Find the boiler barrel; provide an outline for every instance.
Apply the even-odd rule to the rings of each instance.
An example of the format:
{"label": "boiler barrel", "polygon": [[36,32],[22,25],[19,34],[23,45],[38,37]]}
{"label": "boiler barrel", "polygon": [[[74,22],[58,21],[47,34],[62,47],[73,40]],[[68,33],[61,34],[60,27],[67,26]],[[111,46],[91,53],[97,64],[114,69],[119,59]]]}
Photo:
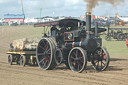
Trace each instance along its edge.
{"label": "boiler barrel", "polygon": [[64,45],[68,48],[79,47],[85,48],[86,44],[86,42],[69,42]]}
{"label": "boiler barrel", "polygon": [[89,39],[86,43],[85,41],[79,42],[69,42],[65,43],[65,46],[68,48],[80,47],[85,49],[89,52],[94,52],[98,46],[98,44],[96,40],[94,39]]}

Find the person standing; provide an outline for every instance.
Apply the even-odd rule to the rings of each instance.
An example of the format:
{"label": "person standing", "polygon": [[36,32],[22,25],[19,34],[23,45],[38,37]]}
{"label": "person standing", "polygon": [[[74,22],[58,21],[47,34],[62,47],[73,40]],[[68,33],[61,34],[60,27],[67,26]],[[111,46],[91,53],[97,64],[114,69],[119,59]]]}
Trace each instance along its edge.
{"label": "person standing", "polygon": [[128,47],[128,38],[127,36],[126,43],[127,49]]}

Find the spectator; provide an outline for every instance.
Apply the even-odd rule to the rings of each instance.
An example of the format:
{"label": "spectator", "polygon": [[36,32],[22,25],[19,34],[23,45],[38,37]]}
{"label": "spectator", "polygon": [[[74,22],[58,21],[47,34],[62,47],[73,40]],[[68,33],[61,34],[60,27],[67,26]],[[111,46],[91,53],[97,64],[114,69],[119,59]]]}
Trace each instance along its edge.
{"label": "spectator", "polygon": [[10,50],[13,50],[14,48],[12,43],[10,43]]}
{"label": "spectator", "polygon": [[127,49],[128,47],[128,38],[127,36],[126,43]]}
{"label": "spectator", "polygon": [[52,37],[56,37],[57,31],[58,33],[58,28],[57,30],[56,25],[53,25],[51,29],[51,33]]}

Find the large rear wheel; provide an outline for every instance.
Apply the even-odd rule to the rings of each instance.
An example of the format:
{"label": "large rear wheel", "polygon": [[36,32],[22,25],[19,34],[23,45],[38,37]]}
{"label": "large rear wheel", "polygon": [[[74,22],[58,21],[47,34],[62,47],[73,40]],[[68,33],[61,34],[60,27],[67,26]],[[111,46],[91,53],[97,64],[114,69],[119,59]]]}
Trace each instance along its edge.
{"label": "large rear wheel", "polygon": [[87,54],[85,50],[79,47],[76,47],[72,49],[69,54],[68,59],[69,66],[72,71],[80,73],[80,72],[84,71],[87,64]]}
{"label": "large rear wheel", "polygon": [[42,39],[41,39],[37,47],[37,55],[36,53],[37,58],[37,62],[40,68],[42,68],[44,70],[49,70],[53,69],[56,65],[55,61],[53,55],[54,57],[54,52],[55,48],[53,42],[52,44],[51,40],[48,39],[50,38],[44,38]]}
{"label": "large rear wheel", "polygon": [[104,48],[99,47],[99,49],[98,47],[94,54],[92,61],[91,61],[94,69],[98,71],[103,71],[108,67],[110,59],[109,54],[106,49],[107,48],[102,47]]}

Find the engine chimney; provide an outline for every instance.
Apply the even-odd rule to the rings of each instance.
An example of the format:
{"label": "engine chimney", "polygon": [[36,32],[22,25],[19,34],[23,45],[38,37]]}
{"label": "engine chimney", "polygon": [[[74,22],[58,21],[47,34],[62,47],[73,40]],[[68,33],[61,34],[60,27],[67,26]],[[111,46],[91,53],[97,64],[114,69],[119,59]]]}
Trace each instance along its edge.
{"label": "engine chimney", "polygon": [[89,39],[90,37],[91,25],[91,12],[86,12],[86,24],[87,36],[86,38]]}
{"label": "engine chimney", "polygon": [[86,12],[86,28],[88,32],[91,31],[91,12]]}

